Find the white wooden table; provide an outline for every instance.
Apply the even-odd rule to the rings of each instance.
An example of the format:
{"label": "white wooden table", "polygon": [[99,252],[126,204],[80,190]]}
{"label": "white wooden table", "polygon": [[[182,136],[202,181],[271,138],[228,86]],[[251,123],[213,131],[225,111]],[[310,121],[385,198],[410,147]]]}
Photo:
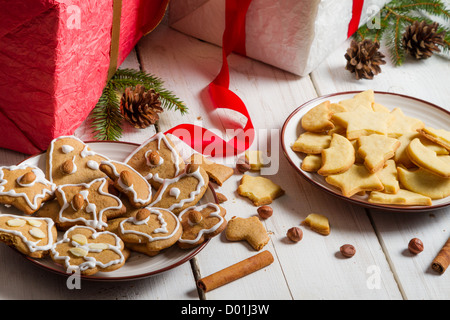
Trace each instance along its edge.
{"label": "white wooden table", "polygon": [[[354,299],[450,299],[450,272],[438,276],[430,267],[431,262],[450,235],[450,208],[431,212],[403,214],[369,210],[347,203],[319,190],[300,177],[288,163],[279,149],[280,169],[271,179],[286,189],[286,194],[272,203],[275,214],[264,222],[271,239],[266,248],[275,256],[275,262],[266,268],[239,280],[202,295],[197,292],[195,277],[208,275],[257,253],[243,242],[230,242],[222,235],[215,238],[191,261],[164,273],[140,280],[110,283],[83,281],[81,290],[67,290],[65,278],[38,268],[4,245],[0,246],[0,299],[115,299],[188,300],[209,299],[243,300]],[[345,68],[344,54],[348,46],[348,41],[335,50],[310,76],[300,77],[239,55],[230,55],[231,89],[238,94],[247,106],[256,129],[280,129],[288,115],[301,104],[320,95],[343,91],[371,89],[412,95],[450,110],[450,61],[436,55],[425,61],[407,61],[401,68],[396,68],[389,62],[374,80],[356,81]],[[203,125],[224,131],[224,126],[217,112],[209,112],[210,101],[205,89],[216,75],[221,66],[221,48],[181,34],[163,24],[143,39],[121,67],[142,69],[158,76],[165,81],[165,86],[186,102],[190,112],[182,117],[178,112],[167,111],[162,114],[158,129],[163,132],[178,124],[197,121],[201,117]],[[301,242],[294,244],[286,240],[286,230],[297,225],[311,212],[322,213],[329,218],[332,230],[330,235],[325,237],[303,227],[304,236]],[[256,207],[235,193],[241,176],[236,174],[217,190],[226,195],[229,200],[222,205],[226,208],[228,218],[235,216],[248,217],[256,214]],[[123,141],[141,143],[156,132],[154,127],[138,131],[126,125]],[[0,165],[13,165],[25,159],[27,155],[0,149]],[[407,250],[409,240],[417,236],[424,242],[425,251],[416,256],[410,255]],[[340,246],[346,243],[354,244],[358,253],[351,259],[343,259],[339,253]],[[75,132],[82,140],[93,140],[91,130],[87,121]]]}

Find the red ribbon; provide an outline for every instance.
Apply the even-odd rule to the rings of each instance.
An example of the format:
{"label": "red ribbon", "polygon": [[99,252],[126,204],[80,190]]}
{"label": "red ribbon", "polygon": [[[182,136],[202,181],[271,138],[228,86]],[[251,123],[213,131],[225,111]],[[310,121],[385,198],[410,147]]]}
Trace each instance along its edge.
{"label": "red ribbon", "polygon": [[[221,70],[214,80],[209,86],[209,92],[215,109],[228,109],[233,110],[241,114],[247,118],[247,124],[241,129],[236,130],[233,138],[228,141],[223,140],[220,136],[209,130],[193,124],[181,124],[165,132],[167,134],[172,134],[178,137],[196,151],[205,155],[218,156],[228,156],[240,154],[249,148],[253,143],[255,136],[254,128],[250,116],[246,107],[240,98],[229,89],[230,78],[227,58],[230,53],[236,52],[246,56],[245,45],[245,29],[246,13],[252,0],[226,0],[225,12],[225,29],[223,34],[222,45],[223,64]],[[348,38],[358,29],[364,3],[364,0],[353,0],[352,18],[349,24],[348,33]]]}
{"label": "red ribbon", "polygon": [[181,124],[165,132],[175,135],[190,146],[195,150],[205,155],[218,156],[228,156],[240,154],[249,148],[253,142],[255,137],[254,128],[249,114],[245,105],[240,98],[229,89],[230,78],[227,57],[233,51],[245,55],[245,19],[247,10],[252,0],[226,0],[226,12],[225,29],[223,35],[223,43],[222,47],[223,59],[222,67],[219,73],[214,80],[209,86],[209,92],[215,109],[228,109],[233,110],[241,114],[247,118],[247,122],[245,126],[236,130],[233,138],[228,141],[223,140],[221,137],[209,130],[192,124]]}

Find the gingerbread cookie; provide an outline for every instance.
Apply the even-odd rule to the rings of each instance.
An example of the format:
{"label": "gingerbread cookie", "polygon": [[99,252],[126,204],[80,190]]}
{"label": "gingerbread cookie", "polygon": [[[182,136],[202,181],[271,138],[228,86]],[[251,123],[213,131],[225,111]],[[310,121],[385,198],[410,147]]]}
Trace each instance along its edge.
{"label": "gingerbread cookie", "polygon": [[102,160],[109,160],[105,156],[98,154],[90,149],[89,146],[74,136],[62,136],[52,140],[47,150],[47,156],[46,175],[48,180],[58,185],[70,184],[87,183],[98,178],[105,177],[105,174],[99,170],[99,165]]}
{"label": "gingerbread cookie", "polygon": [[108,184],[106,178],[99,178],[88,183],[59,186],[55,192],[60,208],[55,222],[62,230],[75,225],[86,225],[99,230],[103,230],[107,225],[107,220],[124,214],[126,209],[118,197],[108,193]]}
{"label": "gingerbread cookie", "polygon": [[221,233],[227,225],[227,221],[225,219],[226,210],[222,207],[213,203],[208,203],[200,206],[192,207],[183,210],[178,217],[181,222],[183,232],[178,242],[179,248],[192,248]]}
{"label": "gingerbread cookie", "polygon": [[227,227],[225,231],[226,237],[229,241],[246,241],[256,250],[260,250],[268,243],[270,239],[266,230],[264,226],[257,216],[251,216],[253,217],[245,218],[235,217],[228,221]]}
{"label": "gingerbread cookie", "polygon": [[170,179],[175,177],[182,173],[185,168],[185,164],[174,144],[165,134],[159,132],[146,141],[127,157],[124,162],[133,168],[149,181],[152,186],[157,190],[161,184],[165,179]]}
{"label": "gingerbread cookie", "polygon": [[156,194],[150,206],[162,208],[166,208],[176,214],[188,207],[196,205],[201,198],[202,198],[208,187],[209,180],[209,176],[202,167],[194,164],[189,164],[184,172],[175,178],[165,180]]}
{"label": "gingerbread cookie", "polygon": [[56,243],[51,250],[51,256],[54,261],[64,267],[67,273],[72,273],[78,271],[83,275],[92,275],[100,271],[104,272],[108,272],[116,270],[123,266],[129,254],[125,248],[122,240],[116,235],[108,231],[99,232],[92,228],[84,226],[74,226],[65,232],[62,239]]}
{"label": "gingerbread cookie", "polygon": [[12,205],[27,214],[32,214],[38,210],[43,202],[47,201],[53,198],[54,196],[55,185],[46,179],[43,171],[36,167],[23,164],[16,166],[0,167],[0,203],[7,205]]}
{"label": "gingerbread cookie", "polygon": [[108,177],[114,181],[114,187],[127,196],[131,204],[137,208],[147,206],[152,201],[152,190],[151,186],[145,178],[129,165],[118,161],[110,160],[103,160],[100,165],[100,170],[104,172]]}
{"label": "gingerbread cookie", "polygon": [[33,258],[41,258],[48,254],[57,238],[57,232],[53,220],[48,218],[40,218],[24,216],[4,214],[0,214],[0,241],[16,248],[20,252]]}
{"label": "gingerbread cookie", "polygon": [[175,244],[180,237],[182,232],[182,228],[177,216],[167,209],[147,207],[141,209],[137,212],[136,216],[121,220],[117,228],[117,233],[130,249],[151,255],[154,255],[158,252]]}
{"label": "gingerbread cookie", "polygon": [[229,167],[222,164],[216,163],[206,158],[200,154],[194,153],[190,159],[190,163],[199,165],[205,170],[209,177],[211,181],[213,181],[221,187],[225,181],[233,175],[234,169]]}

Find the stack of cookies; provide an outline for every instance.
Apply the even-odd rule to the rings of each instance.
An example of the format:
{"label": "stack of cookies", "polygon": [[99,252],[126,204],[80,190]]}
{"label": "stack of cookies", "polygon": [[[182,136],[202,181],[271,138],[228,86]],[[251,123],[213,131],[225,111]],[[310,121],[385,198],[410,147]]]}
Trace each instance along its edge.
{"label": "stack of cookies", "polygon": [[344,196],[364,195],[369,203],[405,206],[432,206],[432,201],[450,196],[450,132],[440,128],[427,127],[422,120],[405,115],[400,108],[391,109],[376,102],[373,89],[356,94],[353,98],[333,103],[326,101],[312,108],[302,116],[300,124],[303,131],[291,146],[292,150],[298,152],[302,155],[301,167],[304,171],[318,173],[329,184],[341,191]]}
{"label": "stack of cookies", "polygon": [[0,203],[19,209],[23,214],[18,215],[0,214],[0,240],[16,248],[21,252],[35,258],[41,258],[49,254],[54,261],[64,267],[67,272],[79,271],[82,275],[91,275],[99,271],[113,271],[123,266],[132,250],[152,256],[175,244],[182,248],[193,248],[222,232],[227,225],[225,209],[216,203],[199,204],[209,185],[210,180],[221,186],[233,173],[234,169],[210,161],[198,154],[193,155],[189,162],[185,162],[169,137],[161,133],[157,133],[137,148],[123,161],[116,161],[93,151],[84,142],[73,136],[65,136],[54,139],[47,150],[45,170],[25,164],[0,168]]}

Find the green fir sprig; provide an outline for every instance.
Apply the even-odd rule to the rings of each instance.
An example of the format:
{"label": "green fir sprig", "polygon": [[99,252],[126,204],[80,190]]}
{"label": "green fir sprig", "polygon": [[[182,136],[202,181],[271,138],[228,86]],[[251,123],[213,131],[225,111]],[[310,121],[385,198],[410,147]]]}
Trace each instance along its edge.
{"label": "green fir sprig", "polygon": [[162,80],[154,75],[142,71],[131,69],[118,69],[114,75],[107,83],[98,102],[90,115],[92,121],[91,126],[94,133],[94,138],[98,140],[107,140],[116,141],[121,138],[123,131],[122,127],[123,117],[120,111],[120,99],[124,91],[128,87],[134,87],[139,84],[144,86],[146,90],[154,89],[160,96],[161,106],[165,109],[178,111],[182,114],[188,113],[188,109],[184,103],[172,92],[166,89]]}
{"label": "green fir sprig", "polygon": [[384,42],[389,51],[392,62],[397,66],[401,66],[404,62],[406,50],[403,45],[402,40],[402,36],[408,26],[417,21],[425,21],[430,25],[433,21],[433,17],[441,19],[447,26],[440,24],[437,32],[445,32],[444,41],[444,45],[440,46],[441,52],[445,55],[450,55],[450,29],[448,25],[450,22],[450,13],[449,9],[443,1],[439,0],[392,0],[383,7],[380,11],[378,25],[374,19],[371,24],[366,24],[360,27],[353,37],[358,41],[365,39],[370,39],[375,41]]}

